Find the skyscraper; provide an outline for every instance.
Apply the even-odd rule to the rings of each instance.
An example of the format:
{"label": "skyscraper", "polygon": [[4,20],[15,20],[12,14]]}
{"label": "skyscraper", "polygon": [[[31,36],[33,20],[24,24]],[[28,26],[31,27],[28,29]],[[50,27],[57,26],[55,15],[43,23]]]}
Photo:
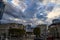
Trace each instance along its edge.
{"label": "skyscraper", "polygon": [[[4,0],[0,0],[0,21],[2,18],[3,14],[5,6],[5,5],[3,1]],[[1,20],[0,23],[1,25]]]}

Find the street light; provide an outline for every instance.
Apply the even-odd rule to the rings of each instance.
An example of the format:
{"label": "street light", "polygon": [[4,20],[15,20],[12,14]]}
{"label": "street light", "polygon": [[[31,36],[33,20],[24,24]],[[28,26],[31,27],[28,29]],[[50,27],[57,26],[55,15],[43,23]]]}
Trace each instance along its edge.
{"label": "street light", "polygon": [[[5,5],[3,1],[4,0],[0,0],[0,21],[2,18],[3,14],[5,6]],[[1,25],[1,20],[0,23]]]}

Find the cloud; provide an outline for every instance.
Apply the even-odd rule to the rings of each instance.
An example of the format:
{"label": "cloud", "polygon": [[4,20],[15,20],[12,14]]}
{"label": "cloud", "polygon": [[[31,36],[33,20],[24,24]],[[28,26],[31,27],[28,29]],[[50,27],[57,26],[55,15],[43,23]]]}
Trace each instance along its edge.
{"label": "cloud", "polygon": [[57,5],[55,5],[54,9],[50,12],[47,14],[47,17],[46,22],[48,22],[48,24],[51,24],[53,19],[60,19],[60,7],[57,3]]}
{"label": "cloud", "polygon": [[23,12],[24,12],[27,6],[25,2],[24,4],[24,1],[20,0],[12,0],[11,2],[14,6],[18,8]]}
{"label": "cloud", "polygon": [[[60,9],[59,3],[58,0],[56,4],[54,0],[54,2],[51,0],[52,1],[46,0],[42,0],[44,1],[40,0],[36,1],[38,0],[33,1],[35,0],[22,0],[24,1],[20,0],[14,0],[7,2],[7,4],[5,10],[5,14],[4,12],[3,17],[1,21],[3,23],[7,22],[6,23],[14,22],[15,23],[29,24],[33,25],[44,24],[44,23],[49,24],[51,23],[53,19],[58,18],[60,18],[60,11],[59,13]],[[43,2],[38,2],[41,1]]]}
{"label": "cloud", "polygon": [[[37,5],[34,1],[32,4],[28,6],[24,13],[24,14],[28,16],[25,17],[29,18],[33,18],[34,15],[37,10]],[[29,17],[29,15],[30,15],[30,16]]]}
{"label": "cloud", "polygon": [[13,0],[11,1],[15,6],[19,6],[19,0]]}
{"label": "cloud", "polygon": [[47,17],[50,18],[56,18],[60,16],[60,7],[59,6],[55,6],[55,7],[52,12],[49,13]]}

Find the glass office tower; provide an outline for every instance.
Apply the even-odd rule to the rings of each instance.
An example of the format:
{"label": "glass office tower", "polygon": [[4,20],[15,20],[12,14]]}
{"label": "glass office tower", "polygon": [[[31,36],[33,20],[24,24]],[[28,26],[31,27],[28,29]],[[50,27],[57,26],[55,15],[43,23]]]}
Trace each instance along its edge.
{"label": "glass office tower", "polygon": [[[3,1],[4,0],[0,0],[0,21],[2,18],[3,14],[5,6],[5,5]],[[1,20],[0,23],[1,25]]]}

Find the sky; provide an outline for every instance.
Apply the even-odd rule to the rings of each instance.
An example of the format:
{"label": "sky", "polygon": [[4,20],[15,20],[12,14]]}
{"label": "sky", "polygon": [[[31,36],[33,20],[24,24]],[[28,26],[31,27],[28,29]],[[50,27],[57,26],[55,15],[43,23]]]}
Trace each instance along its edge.
{"label": "sky", "polygon": [[43,24],[49,24],[47,25],[51,24],[53,19],[60,19],[60,0],[4,0],[4,1],[6,5],[5,9],[1,22],[4,23],[21,23],[25,25],[28,24],[34,25]]}

